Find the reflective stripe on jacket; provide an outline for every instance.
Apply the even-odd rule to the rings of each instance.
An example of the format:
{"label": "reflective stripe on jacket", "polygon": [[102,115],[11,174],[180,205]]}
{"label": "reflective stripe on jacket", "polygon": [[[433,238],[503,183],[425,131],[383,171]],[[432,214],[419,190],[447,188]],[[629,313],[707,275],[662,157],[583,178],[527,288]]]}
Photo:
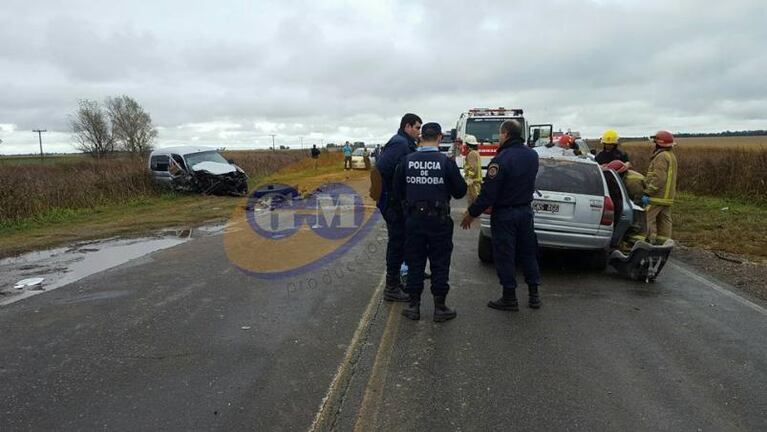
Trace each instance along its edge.
{"label": "reflective stripe on jacket", "polygon": [[650,199],[650,204],[656,205],[667,206],[673,205],[676,192],[677,178],[677,161],[673,152],[669,149],[662,149],[655,152],[652,156],[645,181],[645,193]]}
{"label": "reflective stripe on jacket", "polygon": [[475,150],[471,150],[467,155],[465,159],[464,169],[465,173],[465,177],[467,182],[475,182],[481,184],[482,180],[481,159],[479,153]]}

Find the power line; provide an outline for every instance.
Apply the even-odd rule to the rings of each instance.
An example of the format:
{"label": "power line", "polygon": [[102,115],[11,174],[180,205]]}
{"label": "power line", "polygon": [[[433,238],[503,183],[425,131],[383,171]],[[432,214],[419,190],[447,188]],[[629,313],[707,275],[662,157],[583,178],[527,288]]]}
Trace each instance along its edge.
{"label": "power line", "polygon": [[37,129],[32,131],[38,133],[39,138],[40,154],[41,162],[43,161],[44,157],[44,155],[42,145],[42,139],[41,137],[42,133],[47,132],[47,130],[46,130]]}

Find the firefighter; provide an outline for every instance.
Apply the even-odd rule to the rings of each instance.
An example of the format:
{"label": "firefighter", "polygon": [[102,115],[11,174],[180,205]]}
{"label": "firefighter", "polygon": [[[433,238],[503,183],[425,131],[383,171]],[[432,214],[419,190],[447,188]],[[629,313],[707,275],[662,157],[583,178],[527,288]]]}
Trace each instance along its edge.
{"label": "firefighter", "polygon": [[673,135],[667,131],[659,131],[650,139],[656,144],[652,155],[645,180],[644,196],[640,200],[645,207],[647,222],[647,242],[654,244],[662,244],[671,238],[672,228],[671,207],[675,199],[677,180],[677,160],[673,150],[675,144]]}
{"label": "firefighter", "polygon": [[405,156],[415,151],[417,146],[416,141],[420,133],[422,122],[420,117],[411,113],[407,113],[402,117],[399,130],[385,145],[380,156],[376,161],[376,170],[371,170],[371,174],[380,175],[380,191],[376,191],[377,205],[387,225],[388,239],[386,257],[386,286],[384,292],[384,299],[388,301],[395,301],[406,302],[410,297],[403,291],[400,275],[400,270],[404,260],[405,230],[405,222],[401,200],[394,191],[393,184],[395,169]]}
{"label": "firefighter", "polygon": [[433,321],[442,322],[455,318],[458,313],[446,305],[446,297],[449,291],[448,279],[453,245],[452,239],[454,223],[450,216],[450,207],[449,202],[451,198],[461,198],[467,193],[467,186],[454,160],[439,151],[439,143],[442,137],[441,126],[437,123],[425,123],[421,129],[421,143],[417,151],[406,156],[395,172],[395,188],[399,196],[403,197],[406,220],[405,260],[408,265],[407,285],[406,290],[409,296],[409,304],[401,313],[411,320],[420,320],[420,303],[424,285],[424,274],[427,258],[430,262],[431,274],[431,290],[434,300],[434,310]]}
{"label": "firefighter", "polygon": [[464,137],[464,142],[469,149],[469,151],[464,160],[464,172],[467,185],[468,185],[467,200],[468,205],[471,205],[479,195],[482,181],[481,158],[478,149],[478,143],[476,137],[469,134]]}
{"label": "firefighter", "polygon": [[638,172],[629,169],[623,161],[615,160],[603,166],[603,167],[615,170],[620,176],[628,192],[630,200],[638,204],[639,204],[644,193],[645,187],[645,176]]}
{"label": "firefighter", "polygon": [[534,214],[531,205],[535,188],[535,181],[538,170],[538,153],[525,145],[522,126],[518,121],[508,120],[501,124],[500,137],[501,146],[489,165],[479,197],[469,208],[461,224],[464,229],[468,229],[475,218],[492,205],[491,225],[493,254],[497,273],[503,289],[502,298],[488,302],[488,307],[508,311],[519,311],[516,293],[515,265],[518,261],[522,265],[525,279],[529,289],[529,307],[537,309],[542,306],[539,292],[540,278],[537,256],[537,240],[534,228]]}
{"label": "firefighter", "polygon": [[600,165],[604,165],[614,160],[619,160],[625,163],[629,169],[631,166],[628,154],[619,148],[619,136],[616,130],[610,129],[604,132],[600,141],[603,146],[603,150],[596,155],[595,159]]}

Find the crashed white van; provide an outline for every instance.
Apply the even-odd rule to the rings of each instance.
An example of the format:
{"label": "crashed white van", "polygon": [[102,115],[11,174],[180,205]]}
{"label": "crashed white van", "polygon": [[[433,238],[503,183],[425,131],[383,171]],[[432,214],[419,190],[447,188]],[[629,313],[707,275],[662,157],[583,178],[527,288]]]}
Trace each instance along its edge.
{"label": "crashed white van", "polygon": [[231,161],[226,159],[214,148],[198,146],[181,146],[156,149],[150,155],[148,166],[153,178],[157,183],[178,191],[197,192],[207,194],[243,196],[247,194],[247,181],[248,177],[245,172]]}

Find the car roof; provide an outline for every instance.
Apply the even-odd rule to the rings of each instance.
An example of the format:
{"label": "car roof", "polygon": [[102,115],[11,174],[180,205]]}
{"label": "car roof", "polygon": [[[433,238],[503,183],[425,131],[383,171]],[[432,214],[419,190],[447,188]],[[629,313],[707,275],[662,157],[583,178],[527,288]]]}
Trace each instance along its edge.
{"label": "car roof", "polygon": [[208,151],[217,151],[217,149],[212,147],[200,146],[174,146],[170,147],[167,147],[155,149],[149,156],[157,155],[174,153],[175,154],[184,155]]}
{"label": "car roof", "polygon": [[593,159],[586,156],[581,156],[559,155],[539,155],[539,159],[556,160],[568,161],[572,162],[583,163],[598,165],[598,163]]}

